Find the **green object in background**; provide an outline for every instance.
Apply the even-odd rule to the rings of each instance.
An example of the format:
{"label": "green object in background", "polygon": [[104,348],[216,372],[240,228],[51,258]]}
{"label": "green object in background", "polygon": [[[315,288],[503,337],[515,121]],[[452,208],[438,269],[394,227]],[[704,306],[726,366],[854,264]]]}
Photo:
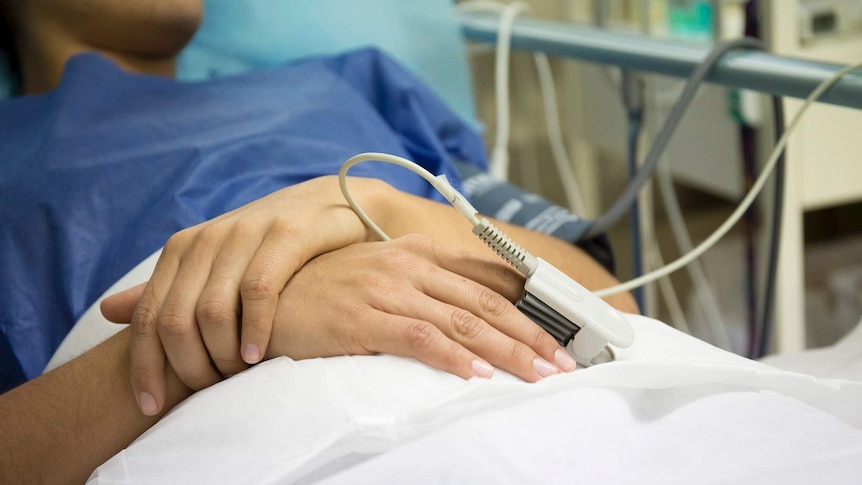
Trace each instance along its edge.
{"label": "green object in background", "polygon": [[712,4],[708,1],[686,0],[669,0],[668,5],[668,19],[671,35],[676,37],[689,38],[712,38],[713,20],[714,13]]}

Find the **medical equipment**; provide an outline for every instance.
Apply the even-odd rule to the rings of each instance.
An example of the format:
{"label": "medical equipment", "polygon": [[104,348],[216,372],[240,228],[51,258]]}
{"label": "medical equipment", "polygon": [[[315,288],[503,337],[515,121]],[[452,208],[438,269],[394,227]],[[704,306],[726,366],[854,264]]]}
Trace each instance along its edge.
{"label": "medical equipment", "polygon": [[636,198],[638,193],[650,178],[675,129],[678,125],[695,95],[697,90],[704,81],[708,73],[714,68],[727,52],[740,49],[762,49],[761,44],[756,40],[744,38],[739,40],[727,42],[718,46],[712,50],[704,61],[698,65],[689,78],[681,95],[651,147],[642,165],[623,192],[612,205],[610,209],[593,223],[587,235],[592,236],[605,232],[624,215]]}
{"label": "medical equipment", "polygon": [[346,177],[350,168],[362,162],[375,161],[388,163],[403,167],[421,176],[443,195],[473,226],[473,231],[485,244],[527,278],[524,294],[517,304],[518,308],[557,340],[581,366],[585,366],[613,359],[611,350],[604,351],[608,344],[624,348],[629,347],[633,340],[633,330],[621,313],[547,262],[530,254],[485,218],[478,218],[478,212],[448,181],[445,176],[435,176],[423,168],[404,158],[382,153],[363,153],[350,158],[342,166],[339,172],[339,182],[345,198],[358,217],[383,240],[391,239],[364,211],[350,194]]}
{"label": "medical equipment", "polygon": [[[512,28],[517,17],[531,8],[525,2],[515,2],[506,4],[491,0],[471,0],[457,4],[458,10],[463,13],[476,12],[489,12],[499,14],[499,34],[495,48],[495,97],[496,115],[495,138],[488,170],[500,180],[508,180],[509,164],[508,144],[511,125],[509,91],[509,72]],[[583,217],[585,213],[584,205],[572,165],[564,141],[557,106],[556,90],[548,56],[541,52],[534,52],[533,56],[543,105],[548,138],[553,160],[558,171],[569,210],[573,213]]]}
{"label": "medical equipment", "polygon": [[[512,45],[515,50],[540,51],[567,58],[612,65],[652,73],[681,77],[688,76],[707,55],[708,47],[694,44],[682,44],[661,39],[610,32],[605,30],[548,21],[525,18],[517,21],[512,32]],[[729,52],[707,77],[708,82],[730,87],[747,89],[779,96],[804,98],[820,83],[840,70],[841,64],[781,56],[765,52],[750,51],[743,53]],[[802,289],[802,274],[796,272],[795,264],[785,256],[780,264],[783,268],[782,285],[774,291],[785,296],[781,299],[780,330],[775,339],[775,346],[780,352],[803,349],[805,331],[801,308],[801,298],[796,293]],[[862,76],[849,75],[823,94],[819,102],[854,108],[862,108]],[[460,16],[464,35],[470,40],[493,43],[497,37],[496,20],[487,16],[471,14]],[[795,245],[802,233],[798,225],[792,224],[786,237],[791,245],[781,250],[784,255],[798,254],[800,247]],[[798,190],[792,206],[785,209],[783,216],[794,222],[800,208]],[[818,180],[819,185],[837,177],[829,176]],[[798,167],[793,173],[809,172],[810,168]],[[762,340],[757,347],[765,345]]]}
{"label": "medical equipment", "polygon": [[727,220],[714,232],[691,252],[681,257],[664,267],[620,285],[599,291],[596,293],[603,296],[629,290],[675,271],[679,269],[701,255],[715,244],[742,216],[762,189],[780,157],[791,135],[811,105],[817,100],[835,84],[851,72],[862,68],[862,63],[845,67],[832,76],[821,83],[806,99],[803,105],[795,115],[765,164],[764,168],[749,192]]}
{"label": "medical equipment", "polygon": [[[643,124],[644,103],[643,94],[643,80],[631,70],[626,69],[618,82],[629,125],[627,139],[630,182],[623,193],[606,213],[592,225],[586,237],[604,233],[631,208],[630,226],[631,231],[634,277],[640,277],[645,271],[645,254],[637,199],[637,195],[656,171],[660,160],[670,141],[671,136],[695,97],[706,76],[723,57],[725,53],[741,48],[763,48],[755,39],[743,39],[716,46],[703,62],[699,64],[688,79],[682,92],[658,134],[642,166],[638,169],[637,158],[639,137]],[[508,59],[514,20],[529,7],[520,2],[504,5],[491,1],[475,0],[461,4],[459,8],[462,12],[490,12],[499,14],[499,31],[496,41],[496,56],[495,77],[497,114],[496,137],[491,156],[490,172],[506,180],[509,164],[507,148],[510,122],[508,100]],[[715,300],[699,263],[694,262],[688,270],[706,301],[707,321],[714,342],[723,348],[730,349],[729,337],[718,315]],[[771,307],[774,293],[777,260],[769,257],[763,310],[760,314],[760,324],[753,327],[748,345],[750,355],[756,355],[753,349],[762,347],[755,342],[766,342],[770,312],[766,307]],[[574,196],[579,196],[568,157],[556,155],[559,150],[553,150],[561,179],[574,186]],[[674,234],[682,253],[690,252],[692,248],[685,226],[672,218]],[[558,123],[552,125],[549,114],[547,87],[542,85],[543,97],[552,149],[555,145],[552,127],[560,128]],[[662,196],[666,203],[670,200],[669,212],[678,207],[674,192],[662,183]],[[770,248],[777,253],[779,218],[773,217],[772,222]],[[642,310],[647,310],[645,290],[642,286],[633,289],[635,299]],[[783,160],[779,160],[777,172],[776,198],[782,194]],[[547,65],[547,55],[534,53],[538,69],[540,57]],[[574,207],[572,191],[564,184],[571,207]],[[780,214],[780,199],[776,203],[775,212]],[[776,109],[781,110],[781,104],[775,100]]]}
{"label": "medical equipment", "polygon": [[[694,99],[698,90],[708,74],[728,52],[739,49],[763,49],[763,44],[755,39],[744,38],[717,45],[710,52],[704,61],[697,66],[687,80],[683,90],[664,123],[640,168],[636,167],[632,154],[636,153],[637,138],[642,122],[642,111],[637,98],[637,87],[622,83],[622,91],[629,121],[629,132],[628,141],[630,158],[629,162],[630,182],[608,211],[594,222],[587,234],[601,233],[607,230],[622,217],[627,209],[632,206],[631,225],[636,278],[642,274],[640,229],[637,206],[637,196],[655,172],[675,130]],[[752,329],[748,347],[750,355],[760,356],[765,348],[773,303],[777,262],[776,258],[780,224],[781,198],[783,191],[783,156],[779,154],[776,170],[776,185],[770,244],[773,253],[768,261],[764,303],[757,328]],[[671,217],[677,242],[684,254],[692,251],[684,225],[679,224],[679,219]],[[713,336],[722,348],[730,349],[726,332],[715,318],[707,318]],[[662,194],[671,212],[676,208],[675,198],[670,196],[667,183],[662,185]],[[779,97],[773,97],[773,105],[777,119],[783,120],[783,110]],[[695,281],[703,285],[702,268],[695,267],[690,271]],[[642,291],[634,293],[640,306],[644,308]],[[623,80],[633,84],[632,75],[624,71]],[[714,298],[707,298],[708,308],[715,309]],[[776,126],[777,138],[781,137],[782,126]]]}
{"label": "medical equipment", "polygon": [[[618,314],[600,300],[574,282],[564,284],[562,279],[556,281],[562,288],[537,284],[531,286],[529,278],[536,275],[538,280],[545,278],[554,279],[559,276],[550,271],[537,272],[542,260],[531,255],[511,240],[485,219],[479,220],[475,209],[443,178],[437,177],[411,162],[402,158],[380,153],[369,153],[355,156],[344,163],[339,172],[339,182],[346,199],[363,222],[384,240],[390,239],[364,212],[350,195],[346,185],[346,173],[353,165],[370,160],[387,162],[407,168],[423,177],[445,196],[447,200],[473,224],[475,233],[491,248],[528,278],[526,292],[539,291],[540,295],[533,295],[570,321],[562,321],[559,327],[548,324],[557,316],[529,297],[523,305],[526,315],[539,314],[546,318],[533,319],[558,339],[579,362],[592,360],[607,343],[625,347],[631,344],[631,330],[617,318]],[[704,253],[729,231],[751,205],[764,186],[783,152],[788,140],[811,105],[849,73],[862,67],[860,63],[846,67],[821,83],[807,98],[774,148],[760,175],[742,201],[727,220],[706,239],[691,251],[664,267],[619,285],[595,292],[596,296],[606,296],[635,288],[676,271]],[[566,323],[572,323],[581,330],[589,327],[593,331],[583,339],[583,344],[573,343],[576,330]],[[558,335],[571,341],[561,341]]]}

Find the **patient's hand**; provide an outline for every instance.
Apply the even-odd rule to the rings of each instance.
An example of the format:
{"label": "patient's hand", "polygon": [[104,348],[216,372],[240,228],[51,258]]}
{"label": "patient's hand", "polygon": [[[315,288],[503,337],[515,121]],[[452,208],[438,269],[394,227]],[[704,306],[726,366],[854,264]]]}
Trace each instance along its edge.
{"label": "patient's hand", "polygon": [[280,296],[275,325],[267,357],[285,355],[298,359],[327,356],[386,353],[408,356],[462,377],[490,377],[492,370],[488,363],[529,381],[535,381],[563,370],[572,371],[576,365],[548,334],[517,310],[511,302],[520,295],[524,282],[519,274],[499,260],[436,244],[427,237],[413,235],[389,241],[357,244],[322,255],[309,262],[294,275]]}
{"label": "patient's hand", "polygon": [[[214,219],[175,234],[167,242],[151,278],[143,290],[139,289],[103,303],[103,312],[110,321],[131,322],[131,382],[137,401],[145,415],[154,415],[163,408],[165,392],[164,370],[166,357],[183,383],[194,390],[202,389],[261,360],[267,350],[279,295],[289,278],[307,261],[320,254],[368,239],[370,234],[344,201],[335,177],[321,177],[282,190]],[[350,185],[364,206],[374,211],[379,195],[387,189],[379,181],[353,178]]]}

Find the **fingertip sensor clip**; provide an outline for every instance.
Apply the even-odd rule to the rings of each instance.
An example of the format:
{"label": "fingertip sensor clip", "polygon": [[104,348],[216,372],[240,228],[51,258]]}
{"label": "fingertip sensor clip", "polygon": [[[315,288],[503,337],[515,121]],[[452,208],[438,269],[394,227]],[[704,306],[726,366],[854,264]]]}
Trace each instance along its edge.
{"label": "fingertip sensor clip", "polygon": [[527,280],[524,293],[517,303],[517,308],[556,339],[580,365],[587,366],[613,359],[613,353],[606,348],[609,344],[622,348],[629,347],[633,342],[634,334],[630,324],[622,314],[581,285],[541,258],[537,258],[538,264],[535,271]]}

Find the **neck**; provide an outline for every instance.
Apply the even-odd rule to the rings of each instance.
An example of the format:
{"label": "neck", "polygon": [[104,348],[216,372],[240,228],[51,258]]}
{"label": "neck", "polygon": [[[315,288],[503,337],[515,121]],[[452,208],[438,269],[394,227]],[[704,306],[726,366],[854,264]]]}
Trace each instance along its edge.
{"label": "neck", "polygon": [[84,43],[58,30],[41,28],[32,24],[24,35],[19,36],[19,54],[23,94],[36,94],[50,91],[59,85],[66,62],[74,55],[86,52],[97,52],[110,59],[122,68],[132,72],[152,74],[173,77],[175,73],[176,56],[148,56],[134,53],[103,49]]}

